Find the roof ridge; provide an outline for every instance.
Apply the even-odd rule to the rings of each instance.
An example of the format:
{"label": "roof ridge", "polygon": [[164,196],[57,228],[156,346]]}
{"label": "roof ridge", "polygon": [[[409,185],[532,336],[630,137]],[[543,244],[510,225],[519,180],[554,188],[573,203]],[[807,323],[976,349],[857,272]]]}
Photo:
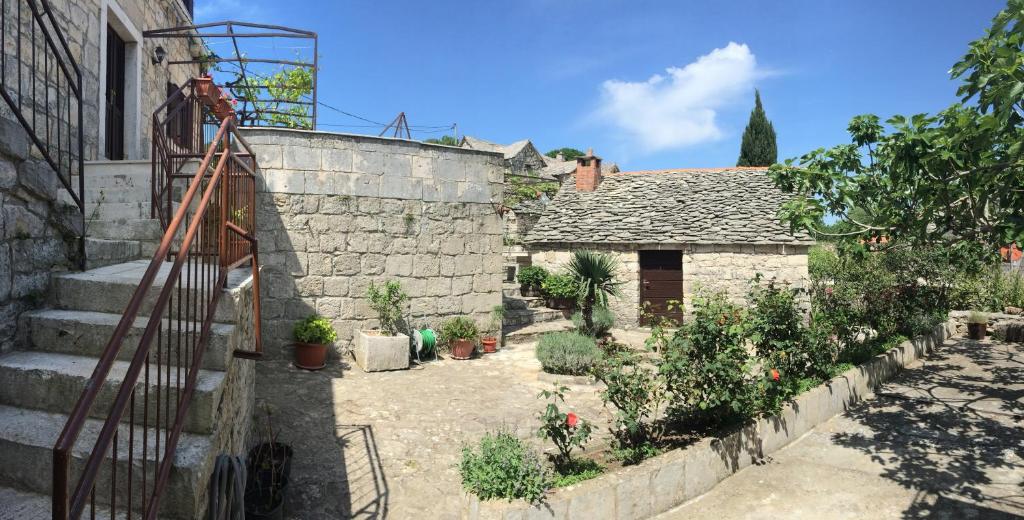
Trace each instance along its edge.
{"label": "roof ridge", "polygon": [[674,168],[650,170],[622,171],[611,173],[611,175],[640,174],[682,173],[691,172],[707,172],[711,173],[715,172],[738,171],[766,171],[770,168],[766,166],[736,166],[732,167],[711,167],[679,168]]}

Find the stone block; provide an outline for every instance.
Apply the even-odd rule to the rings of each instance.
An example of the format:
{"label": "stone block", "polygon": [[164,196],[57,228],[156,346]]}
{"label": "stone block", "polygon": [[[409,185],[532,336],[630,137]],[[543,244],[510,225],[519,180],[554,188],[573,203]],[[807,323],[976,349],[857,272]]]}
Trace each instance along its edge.
{"label": "stone block", "polygon": [[13,277],[10,258],[10,248],[8,244],[4,243],[0,243],[0,301],[6,301],[11,293],[12,283]]}
{"label": "stone block", "polygon": [[351,149],[341,148],[326,148],[321,151],[321,168],[324,170],[338,172],[353,172],[353,154]]}
{"label": "stone block", "polygon": [[423,184],[421,179],[407,178],[393,178],[386,176],[380,180],[379,193],[379,197],[416,200],[423,198]]}
{"label": "stone block", "polygon": [[30,142],[28,136],[23,127],[17,122],[5,117],[0,119],[0,154],[16,160],[23,160],[28,157],[30,149]]}
{"label": "stone block", "polygon": [[410,177],[412,174],[412,161],[410,156],[405,154],[387,153],[384,160],[384,175],[391,177]]}
{"label": "stone block", "polygon": [[279,169],[283,167],[283,151],[281,145],[253,145],[254,152],[256,156],[257,164],[262,168]]}
{"label": "stone block", "polygon": [[652,513],[651,479],[653,472],[647,464],[636,468],[631,468],[619,475],[619,482],[615,489],[616,499],[616,512],[620,520],[627,520],[651,517]]}
{"label": "stone block", "polygon": [[300,194],[305,192],[305,173],[285,170],[263,169],[263,178],[266,191],[274,193],[287,193]]}
{"label": "stone block", "polygon": [[296,146],[287,146],[283,148],[283,168],[291,170],[321,170],[321,155],[318,150],[310,147],[310,143],[304,143]]}
{"label": "stone block", "polygon": [[454,202],[458,201],[458,184],[454,182],[435,180],[432,182],[423,183],[423,200],[429,202]]}
{"label": "stone block", "polygon": [[468,182],[458,182],[458,200],[465,203],[491,203],[491,193],[488,185]]}
{"label": "stone block", "polygon": [[12,188],[17,184],[18,176],[17,169],[14,163],[1,157],[0,158],[0,189],[8,190]]}
{"label": "stone block", "polygon": [[409,365],[409,356],[410,348],[409,337],[403,334],[395,336],[385,336],[376,331],[359,330],[356,335],[355,347],[353,351],[356,362],[366,372],[407,369]]}
{"label": "stone block", "polygon": [[352,155],[352,171],[356,173],[375,175],[382,175],[384,172],[384,155],[378,152],[363,150],[355,150]]}

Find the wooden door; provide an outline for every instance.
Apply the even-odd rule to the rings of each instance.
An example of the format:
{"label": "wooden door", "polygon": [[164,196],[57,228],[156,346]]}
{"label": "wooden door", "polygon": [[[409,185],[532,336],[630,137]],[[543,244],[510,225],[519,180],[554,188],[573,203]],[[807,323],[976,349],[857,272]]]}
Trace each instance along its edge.
{"label": "wooden door", "polygon": [[[682,255],[680,250],[661,250],[657,251],[639,251],[640,275],[640,304],[646,315],[641,320],[647,325],[651,324],[652,318],[668,318],[681,323],[683,316],[681,306],[683,299],[683,286]],[[675,306],[670,310],[668,304],[675,301]]]}
{"label": "wooden door", "polygon": [[124,160],[125,106],[126,48],[126,43],[109,24],[107,30],[105,113],[105,155],[108,160]]}

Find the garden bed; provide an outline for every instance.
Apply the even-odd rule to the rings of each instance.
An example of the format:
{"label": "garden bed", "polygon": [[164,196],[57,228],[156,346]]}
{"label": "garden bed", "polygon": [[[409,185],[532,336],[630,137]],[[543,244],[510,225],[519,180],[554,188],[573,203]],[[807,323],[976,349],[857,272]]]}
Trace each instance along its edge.
{"label": "garden bed", "polygon": [[462,517],[468,520],[541,518],[545,517],[576,519],[607,518],[631,519],[652,516],[705,493],[722,480],[785,446],[819,424],[844,411],[870,394],[874,388],[890,379],[904,367],[927,354],[956,331],[957,320],[951,319],[927,334],[908,341],[796,397],[784,406],[780,413],[750,421],[725,436],[705,438],[685,448],[673,450],[632,466],[624,467],[583,482],[551,491],[541,504],[532,505],[524,501],[482,501],[474,495],[465,493]]}

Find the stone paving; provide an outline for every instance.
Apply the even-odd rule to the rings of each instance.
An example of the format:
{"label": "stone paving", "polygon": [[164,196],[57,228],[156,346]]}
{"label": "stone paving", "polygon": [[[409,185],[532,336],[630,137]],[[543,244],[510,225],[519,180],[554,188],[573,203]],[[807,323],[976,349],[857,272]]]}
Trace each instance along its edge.
{"label": "stone paving", "polygon": [[[296,450],[288,508],[289,518],[314,519],[362,518],[431,519],[458,519],[462,503],[461,483],[457,469],[462,445],[476,441],[484,432],[506,426],[541,447],[540,439],[531,438],[539,424],[535,416],[545,404],[536,395],[553,384],[538,377],[541,368],[534,355],[534,343],[525,343],[470,361],[441,360],[407,371],[365,373],[353,365],[333,362],[322,372],[305,372],[279,360],[259,364],[257,417],[262,403],[268,402],[281,440],[293,445]],[[606,430],[612,414],[602,407],[595,384],[567,384],[571,389],[567,396],[573,410],[596,424],[599,435],[591,448],[607,443]]]}
{"label": "stone paving", "polygon": [[829,519],[970,518],[1001,519],[1024,518],[1024,346],[989,341],[977,342],[956,337],[928,358],[881,388],[874,398],[817,427],[801,439],[771,456],[766,464],[746,468],[704,495],[661,516],[660,520],[785,518],[790,519]]}

